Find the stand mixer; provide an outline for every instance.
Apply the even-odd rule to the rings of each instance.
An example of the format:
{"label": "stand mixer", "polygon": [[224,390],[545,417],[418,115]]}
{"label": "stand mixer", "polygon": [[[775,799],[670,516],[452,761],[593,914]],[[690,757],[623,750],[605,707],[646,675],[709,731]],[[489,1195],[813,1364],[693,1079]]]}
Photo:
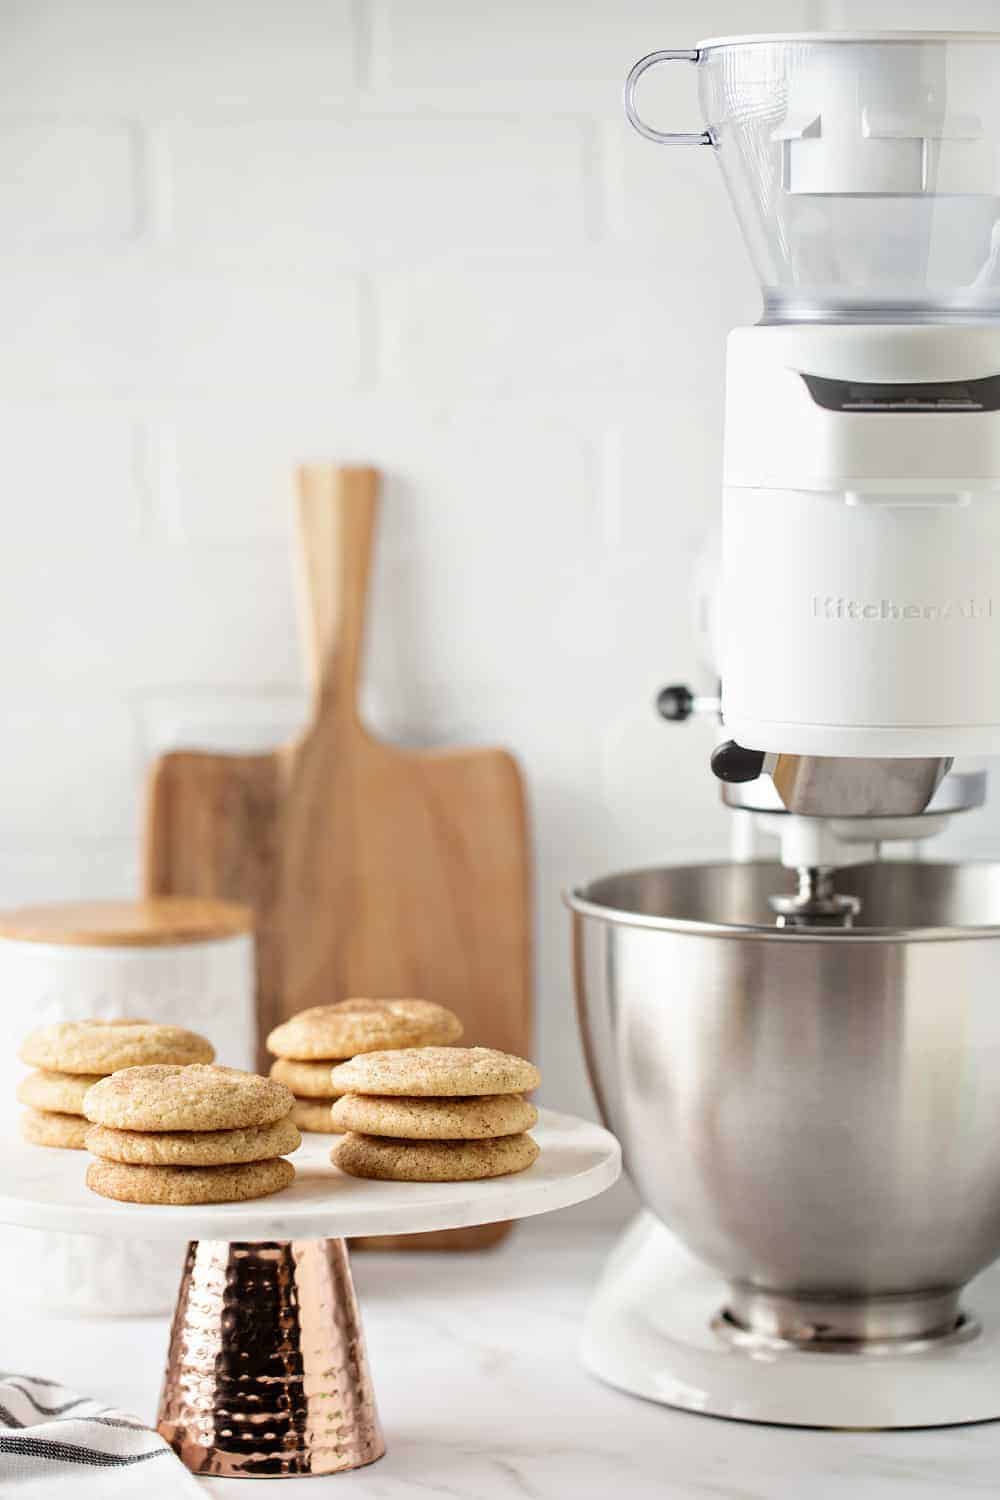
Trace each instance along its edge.
{"label": "stand mixer", "polygon": [[[904,1427],[1000,1417],[1000,1006],[1000,866],[882,858],[899,841],[925,841],[986,796],[986,774],[954,764],[1000,754],[1000,153],[1000,34],[847,33],[728,38],[643,57],[626,82],[626,111],[639,132],[659,144],[705,144],[717,159],[763,289],[763,321],[729,335],[717,648],[722,703],[675,685],[660,695],[665,718],[720,711],[725,737],[710,759],[728,806],[779,839],[780,860],[638,870],[602,878],[572,891],[576,987],[589,1069],[603,1114],[620,1138],[645,1210],[609,1264],[586,1325],[584,1361],[611,1384],[676,1406],[745,1419],[841,1427]],[[705,129],[676,135],[649,127],[638,111],[637,84],[646,70],[670,61],[696,68]]]}

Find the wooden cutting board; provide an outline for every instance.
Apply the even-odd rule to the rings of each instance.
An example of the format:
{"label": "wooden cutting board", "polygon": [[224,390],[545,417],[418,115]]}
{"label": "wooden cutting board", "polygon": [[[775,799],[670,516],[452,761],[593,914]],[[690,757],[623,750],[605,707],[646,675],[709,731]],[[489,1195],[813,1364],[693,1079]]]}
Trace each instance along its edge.
{"label": "wooden cutting board", "polygon": [[[235,755],[183,750],[163,755],[153,769],[148,795],[144,868],[145,894],[217,897],[248,904],[255,913],[258,951],[258,1007],[262,1069],[270,1063],[262,1042],[273,1025],[307,1006],[353,996],[423,996],[453,1008],[464,1021],[468,1041],[531,1055],[531,927],[528,829],[523,782],[514,757],[499,748],[406,749],[377,740],[360,720],[358,695],[367,593],[376,521],[378,475],[374,470],[310,464],[299,471],[302,601],[312,700],[309,723],[298,739],[268,754]],[[451,1247],[491,1243],[504,1233],[504,1225],[424,1237],[427,1243]]]}

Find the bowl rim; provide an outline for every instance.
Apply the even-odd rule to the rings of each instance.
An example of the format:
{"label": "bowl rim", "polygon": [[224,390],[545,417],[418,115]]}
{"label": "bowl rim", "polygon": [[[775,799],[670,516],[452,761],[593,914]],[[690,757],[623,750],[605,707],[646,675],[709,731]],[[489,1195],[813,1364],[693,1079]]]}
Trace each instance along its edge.
{"label": "bowl rim", "polygon": [[[775,860],[757,859],[743,862],[720,860],[675,865],[657,864],[612,871],[563,890],[562,901],[575,915],[593,919],[605,925],[675,932],[684,935],[744,941],[764,941],[788,943],[866,943],[965,942],[1000,938],[1000,921],[992,925],[907,927],[903,926],[797,929],[761,924],[744,924],[679,917],[655,916],[604,905],[589,898],[586,892],[599,882],[668,871],[693,870],[721,870],[746,866],[782,869]],[[991,868],[1000,872],[1000,861],[984,860],[954,861],[898,861],[907,867],[916,864],[949,870],[964,868]]]}
{"label": "bowl rim", "polygon": [[871,30],[813,31],[738,34],[708,37],[696,43],[698,53],[725,47],[760,45],[805,44],[861,45],[869,44],[958,43],[1000,44],[1000,31],[975,31],[891,29]]}

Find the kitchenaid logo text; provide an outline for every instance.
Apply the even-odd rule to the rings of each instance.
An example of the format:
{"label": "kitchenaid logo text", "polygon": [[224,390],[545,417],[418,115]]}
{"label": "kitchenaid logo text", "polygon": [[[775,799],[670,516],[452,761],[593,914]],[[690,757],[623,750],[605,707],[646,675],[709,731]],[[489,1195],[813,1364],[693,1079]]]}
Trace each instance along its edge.
{"label": "kitchenaid logo text", "polygon": [[902,602],[884,598],[877,601],[831,596],[812,595],[812,618],[830,621],[889,622],[914,621],[918,620],[940,622],[951,620],[988,620],[993,618],[993,597],[981,598],[972,597],[930,603]]}

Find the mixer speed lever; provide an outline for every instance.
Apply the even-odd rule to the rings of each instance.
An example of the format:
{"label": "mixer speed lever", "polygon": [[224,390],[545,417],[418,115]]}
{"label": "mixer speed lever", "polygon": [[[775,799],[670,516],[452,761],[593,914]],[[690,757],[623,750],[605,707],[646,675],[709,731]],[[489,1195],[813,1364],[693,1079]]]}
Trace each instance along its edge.
{"label": "mixer speed lever", "polygon": [[730,739],[715,748],[710,759],[711,770],[719,780],[729,783],[745,783],[757,780],[763,771],[766,757],[764,752],[745,748]]}

